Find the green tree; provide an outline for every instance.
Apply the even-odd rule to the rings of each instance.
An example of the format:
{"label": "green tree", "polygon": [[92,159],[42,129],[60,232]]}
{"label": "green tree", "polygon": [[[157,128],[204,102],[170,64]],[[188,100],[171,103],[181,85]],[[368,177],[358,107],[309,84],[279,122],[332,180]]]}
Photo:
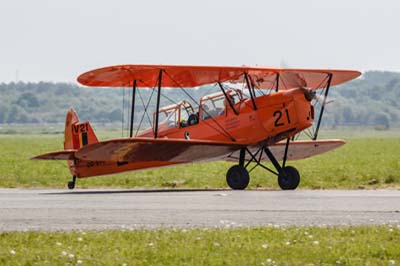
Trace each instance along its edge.
{"label": "green tree", "polygon": [[387,113],[381,112],[375,115],[374,123],[377,127],[387,129],[389,129],[390,125],[390,117]]}
{"label": "green tree", "polygon": [[17,98],[16,104],[20,106],[25,109],[31,108],[35,108],[39,107],[39,101],[36,96],[32,93],[31,92],[27,92],[22,94]]}

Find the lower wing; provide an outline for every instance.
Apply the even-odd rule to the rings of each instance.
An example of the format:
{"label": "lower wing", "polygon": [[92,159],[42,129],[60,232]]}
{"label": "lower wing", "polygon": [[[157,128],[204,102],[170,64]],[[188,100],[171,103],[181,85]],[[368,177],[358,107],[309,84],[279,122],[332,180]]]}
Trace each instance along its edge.
{"label": "lower wing", "polygon": [[[327,152],[337,148],[345,144],[345,141],[337,139],[329,139],[325,140],[305,141],[291,141],[288,149],[287,160],[298,160],[307,158]],[[281,161],[284,157],[286,142],[280,142],[273,145],[269,146],[269,148],[276,158]],[[233,161],[237,162],[240,152],[236,151],[228,156],[228,161]],[[251,146],[247,148],[253,153],[256,153],[260,146]],[[265,161],[269,160],[265,153],[262,154],[261,161]]]}
{"label": "lower wing", "polygon": [[[139,162],[156,161],[162,161],[180,163],[223,159],[237,162],[239,157],[239,150],[247,145],[231,142],[224,142],[166,139],[130,138],[132,139],[118,139],[100,142],[85,146],[79,150],[67,150],[48,153],[36,156],[31,159],[36,160],[72,160],[77,159],[89,161]],[[298,141],[294,141],[290,143],[287,156],[287,160],[298,160],[307,158],[327,152],[337,148],[345,144],[343,140],[334,140]],[[280,142],[269,147],[272,152],[278,160],[282,160],[284,156],[286,142]],[[258,145],[246,147],[254,154],[261,146]],[[264,153],[261,158],[262,161],[270,160]]]}
{"label": "lower wing", "polygon": [[136,138],[128,139],[116,139],[97,143],[85,146],[76,152],[74,156],[78,159],[82,160],[101,161],[130,162],[162,161],[175,162],[189,162],[222,159],[231,153],[245,146],[245,145],[232,142],[199,141],[195,140],[161,139]]}

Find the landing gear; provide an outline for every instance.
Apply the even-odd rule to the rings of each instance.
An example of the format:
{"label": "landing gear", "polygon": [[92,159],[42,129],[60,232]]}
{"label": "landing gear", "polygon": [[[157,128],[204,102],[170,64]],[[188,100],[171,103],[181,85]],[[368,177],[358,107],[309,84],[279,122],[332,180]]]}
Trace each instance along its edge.
{"label": "landing gear", "polygon": [[228,171],[226,175],[226,180],[230,188],[234,189],[235,190],[243,190],[248,186],[249,182],[249,175],[248,171],[242,166],[240,165],[236,165],[231,167]]}
{"label": "landing gear", "polygon": [[246,148],[242,148],[240,151],[239,164],[231,167],[228,171],[226,175],[226,180],[229,187],[235,190],[243,190],[248,186],[249,182],[249,173],[244,165],[245,160]]}
{"label": "landing gear", "polygon": [[290,139],[287,139],[282,165],[283,166],[281,166],[267,146],[264,149],[268,157],[278,172],[277,174],[278,178],[278,183],[281,189],[284,190],[293,190],[297,188],[300,182],[300,175],[296,168],[295,168],[291,166],[285,166],[287,158],[288,149],[290,141]]}
{"label": "landing gear", "polygon": [[72,181],[68,182],[68,188],[71,190],[75,188],[76,176],[71,177],[73,178]]}
{"label": "landing gear", "polygon": [[281,189],[284,190],[293,190],[297,188],[300,182],[300,177],[299,173],[296,168],[295,168],[291,166],[287,166],[283,168],[282,168],[280,173],[278,175],[278,183]]}
{"label": "landing gear", "polygon": [[[290,139],[287,139],[283,158],[282,167],[279,163],[267,145],[260,146],[257,152],[253,153],[247,148],[240,149],[239,164],[231,167],[228,171],[226,177],[227,182],[230,188],[237,190],[243,190],[248,186],[249,182],[249,174],[255,167],[259,166],[272,173],[278,176],[278,181],[279,187],[283,190],[293,190],[297,188],[300,182],[300,175],[296,168],[289,166],[285,166],[287,158]],[[272,170],[261,163],[263,156],[263,154],[267,156],[273,165],[277,171]],[[250,158],[245,165],[245,156],[247,151],[251,158]],[[246,169],[250,164],[252,162],[257,164],[249,170]]]}

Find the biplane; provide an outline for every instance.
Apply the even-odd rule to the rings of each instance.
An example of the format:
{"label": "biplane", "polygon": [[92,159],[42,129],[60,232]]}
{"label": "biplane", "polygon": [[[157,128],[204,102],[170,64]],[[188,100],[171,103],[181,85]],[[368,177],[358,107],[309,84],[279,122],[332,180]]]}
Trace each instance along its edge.
{"label": "biplane", "polygon": [[[82,85],[94,87],[125,87],[132,88],[132,94],[129,136],[105,141],[99,141],[90,123],[80,121],[75,111],[71,108],[66,115],[64,138],[64,150],[44,154],[31,158],[37,160],[66,160],[72,175],[72,181],[68,182],[68,188],[73,190],[77,178],[82,178],[150,168],[170,166],[205,161],[226,160],[236,163],[226,172],[226,182],[231,189],[244,190],[249,185],[249,173],[256,167],[261,167],[275,175],[281,190],[292,190],[298,187],[300,180],[300,175],[297,168],[285,165],[287,161],[308,158],[334,149],[344,144],[343,140],[334,139],[326,140],[318,140],[318,134],[330,87],[352,80],[360,75],[359,71],[319,69],[284,69],[256,67],[157,65],[119,65],[92,70],[79,76],[77,81]],[[156,92],[156,105],[150,127],[133,135],[136,91],[151,88]],[[168,88],[180,89],[187,95],[186,99],[164,107],[160,106],[160,98]],[[218,91],[195,100],[189,93],[193,89],[199,90],[208,85],[215,86]],[[300,141],[297,136],[307,130],[310,139]],[[264,164],[268,161],[272,163],[270,167]]]}

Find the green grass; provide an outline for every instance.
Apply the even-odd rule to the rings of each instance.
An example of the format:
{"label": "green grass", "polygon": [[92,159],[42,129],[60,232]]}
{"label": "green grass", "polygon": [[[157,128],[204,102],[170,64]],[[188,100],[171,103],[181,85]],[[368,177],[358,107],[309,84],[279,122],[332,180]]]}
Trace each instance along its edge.
{"label": "green grass", "polygon": [[303,227],[273,228],[275,227],[224,229],[183,229],[135,230],[71,232],[6,232],[0,233],[0,265],[144,265],[394,265],[400,263],[400,228],[385,226],[375,226],[373,227],[335,227],[331,228]]}
{"label": "green grass", "polygon": [[[392,137],[373,137],[358,138],[348,137],[346,145],[336,150],[323,155],[300,161],[288,162],[300,171],[302,178],[299,188],[346,188],[350,189],[365,188],[400,188],[400,138]],[[29,161],[30,157],[43,153],[62,149],[63,135],[0,135],[0,187],[64,187],[71,177],[65,161]],[[115,175],[95,177],[77,180],[77,188],[110,187],[133,188],[137,187],[158,188],[226,188],[225,175],[228,168],[234,164],[226,162],[212,162],[124,173]],[[261,188],[274,189],[278,188],[276,177],[260,168],[256,168],[251,174],[250,188]]]}

